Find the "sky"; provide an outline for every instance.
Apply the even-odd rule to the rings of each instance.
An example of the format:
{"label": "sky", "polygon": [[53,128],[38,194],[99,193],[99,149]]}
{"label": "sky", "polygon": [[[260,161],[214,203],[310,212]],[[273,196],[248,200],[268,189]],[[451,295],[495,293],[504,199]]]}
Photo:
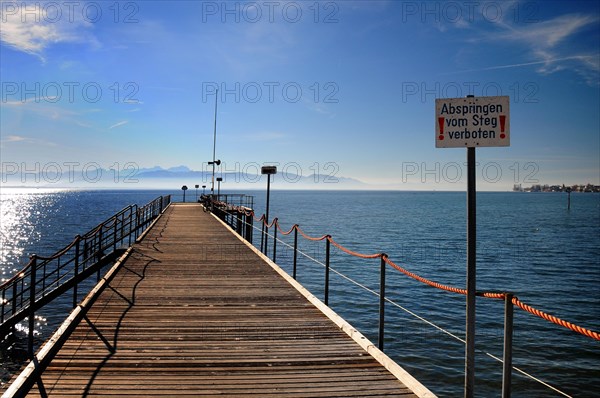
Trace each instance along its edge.
{"label": "sky", "polygon": [[53,170],[76,173],[93,166],[121,171],[186,166],[193,170],[206,170],[213,156],[215,101],[217,105],[216,158],[222,160],[222,172],[256,172],[259,165],[276,164],[279,171],[306,175],[317,174],[358,179],[369,189],[464,190],[466,186],[465,148],[436,148],[435,98],[510,96],[510,146],[477,148],[477,182],[479,190],[510,190],[515,185],[600,183],[600,3],[596,1],[305,1],[129,1],[15,2],[2,0],[0,34],[0,154],[3,172],[31,179],[31,173]]}

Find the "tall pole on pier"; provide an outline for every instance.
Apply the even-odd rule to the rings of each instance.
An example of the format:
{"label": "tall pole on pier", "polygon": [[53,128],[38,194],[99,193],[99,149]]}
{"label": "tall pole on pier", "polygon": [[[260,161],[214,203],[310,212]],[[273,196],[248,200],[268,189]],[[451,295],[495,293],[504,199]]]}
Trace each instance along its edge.
{"label": "tall pole on pier", "polygon": [[497,147],[510,146],[510,131],[509,112],[510,102],[508,96],[485,97],[475,98],[472,94],[464,98],[456,98],[436,99],[435,125],[436,130],[435,137],[436,148],[467,148],[467,154],[467,250],[466,301],[466,328],[464,398],[474,398],[475,382],[475,349],[476,313],[475,309],[477,292],[476,287],[476,147]]}
{"label": "tall pole on pier", "polygon": [[475,320],[476,314],[475,310],[476,300],[476,171],[476,147],[468,147],[467,150],[467,275],[466,332],[465,365],[465,376],[464,397],[474,397],[475,373]]}
{"label": "tall pole on pier", "polygon": [[212,170],[211,194],[212,195],[214,195],[215,172],[216,150],[216,142],[217,120],[217,113],[218,93],[218,89],[216,89],[215,101],[214,122],[214,132],[213,149]]}
{"label": "tall pole on pier", "polygon": [[266,210],[265,219],[263,225],[263,229],[261,237],[261,243],[264,241],[264,254],[267,254],[268,231],[269,215],[270,193],[270,175],[277,173],[277,166],[261,166],[261,175],[267,175],[267,182],[266,205]]}

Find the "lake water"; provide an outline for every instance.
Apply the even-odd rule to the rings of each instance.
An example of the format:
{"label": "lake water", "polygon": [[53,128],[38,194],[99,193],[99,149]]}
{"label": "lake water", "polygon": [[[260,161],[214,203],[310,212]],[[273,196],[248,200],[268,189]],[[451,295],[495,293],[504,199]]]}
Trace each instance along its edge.
{"label": "lake water", "polygon": [[[567,210],[566,195],[559,193],[486,193],[478,193],[478,241],[477,290],[511,291],[526,303],[587,328],[600,331],[600,194],[572,194],[571,210]],[[275,191],[271,192],[270,218],[278,217],[284,231],[297,222],[305,233],[314,236],[329,234],[339,243],[352,250],[364,253],[385,252],[396,263],[411,271],[444,284],[464,287],[466,268],[465,240],[466,218],[465,192]],[[464,344],[448,334],[425,323],[403,309],[413,312],[460,338],[464,337],[465,297],[423,285],[388,267],[386,296],[395,303],[387,303],[385,352],[439,396],[462,396],[464,373]],[[3,188],[1,194],[1,279],[7,279],[23,265],[30,253],[49,254],[69,243],[76,234],[85,232],[128,204],[143,204],[160,195],[173,193],[176,201],[181,200],[181,192],[149,191],[70,191]],[[571,396],[595,396],[600,385],[600,343],[545,321],[515,308],[514,365]],[[485,353],[502,356],[503,301],[477,298],[476,396],[500,396],[502,365]],[[378,297],[333,273],[330,284],[329,303],[332,308],[376,343],[378,320]],[[379,260],[362,260],[347,255],[332,246],[331,267],[376,292],[379,288]],[[324,267],[299,255],[298,280],[317,296],[323,298]],[[70,303],[70,296],[43,311],[38,318],[38,341],[43,341],[64,318]],[[2,380],[6,381],[19,365],[26,342],[24,335],[1,348]],[[513,397],[562,396],[556,392],[514,371],[513,378]],[[324,263],[326,242],[310,242],[300,238],[300,249],[309,256]],[[277,250],[277,262],[291,274],[292,252],[280,243]],[[256,214],[262,214],[265,202],[264,191],[244,192],[255,197]],[[280,236],[283,241],[292,244],[292,237]],[[255,232],[254,243],[260,245],[260,236]],[[194,189],[186,197],[195,198]]]}

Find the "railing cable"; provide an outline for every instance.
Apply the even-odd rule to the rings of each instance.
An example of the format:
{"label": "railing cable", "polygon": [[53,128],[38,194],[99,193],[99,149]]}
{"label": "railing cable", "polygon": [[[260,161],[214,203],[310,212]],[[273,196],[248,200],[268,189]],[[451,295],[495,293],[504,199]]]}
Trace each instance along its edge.
{"label": "railing cable", "polygon": [[[467,344],[465,340],[448,330],[421,316],[391,299],[385,297],[385,301],[447,335],[463,344]],[[533,375],[513,365],[512,369],[558,393],[566,397],[571,397],[571,396],[557,388]],[[375,296],[379,297],[381,295],[378,292],[351,278],[332,267],[329,269],[342,278],[370,293]],[[491,353],[476,347],[476,351],[486,355],[500,363],[505,363],[502,359]],[[300,254],[323,267],[327,267],[324,263],[303,252],[302,250],[297,250]],[[294,248],[283,240],[277,239],[277,241],[290,248]],[[380,256],[376,255],[368,258],[376,258]]]}
{"label": "railing cable", "polygon": [[[274,218],[271,223],[267,224],[264,215],[257,219],[254,212],[243,209],[243,213],[247,216],[252,216],[255,221],[262,221],[261,227],[266,226],[270,228],[274,225],[284,235],[288,235],[295,230],[308,241],[318,241],[327,240],[327,265],[320,261],[273,235],[266,233],[267,238],[272,237],[274,241],[279,242],[290,248],[294,248],[294,253],[298,252],[306,258],[322,266],[348,281],[378,297],[379,293],[358,282],[329,266],[329,243],[345,253],[363,259],[371,259],[380,258],[387,264],[404,274],[420,282],[441,290],[466,295],[467,290],[439,283],[420,276],[403,268],[395,263],[383,253],[365,254],[353,251],[334,241],[330,235],[323,235],[319,237],[312,237],[303,232],[299,225],[295,223],[288,232],[281,229],[278,218]],[[500,292],[477,292],[477,296],[487,298],[507,300],[521,309],[545,320],[596,340],[600,340],[600,333],[574,324],[535,308],[524,303],[515,296]],[[388,298],[384,296],[384,300],[455,339],[466,344],[464,339],[426,319]],[[570,395],[517,367],[508,365],[509,367],[527,377],[566,397],[570,397]],[[482,353],[499,362],[504,363],[502,359],[490,353],[477,348],[477,352]],[[326,289],[325,299],[327,302],[327,287]],[[255,229],[259,229],[251,225]]]}

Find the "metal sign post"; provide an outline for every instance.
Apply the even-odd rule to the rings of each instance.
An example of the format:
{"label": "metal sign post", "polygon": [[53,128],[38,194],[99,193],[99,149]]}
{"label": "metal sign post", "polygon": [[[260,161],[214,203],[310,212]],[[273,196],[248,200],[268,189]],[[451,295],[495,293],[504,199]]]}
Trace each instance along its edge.
{"label": "metal sign post", "polygon": [[265,219],[263,225],[263,233],[264,239],[261,236],[261,243],[264,240],[264,254],[267,254],[268,233],[269,213],[270,186],[270,175],[277,173],[277,166],[261,166],[261,174],[267,175],[267,184],[266,207],[266,212]]}
{"label": "metal sign post", "polygon": [[436,148],[467,148],[467,269],[466,282],[467,288],[466,311],[466,335],[464,397],[469,398],[474,397],[475,375],[476,272],[476,147],[489,147],[510,146],[509,96],[505,96],[476,98],[472,95],[463,98],[436,99],[435,132]]}
{"label": "metal sign post", "polygon": [[474,147],[468,147],[467,150],[467,274],[466,331],[465,366],[465,374],[464,397],[474,397],[475,371],[475,318],[476,314],[475,310],[476,296],[476,155]]}

